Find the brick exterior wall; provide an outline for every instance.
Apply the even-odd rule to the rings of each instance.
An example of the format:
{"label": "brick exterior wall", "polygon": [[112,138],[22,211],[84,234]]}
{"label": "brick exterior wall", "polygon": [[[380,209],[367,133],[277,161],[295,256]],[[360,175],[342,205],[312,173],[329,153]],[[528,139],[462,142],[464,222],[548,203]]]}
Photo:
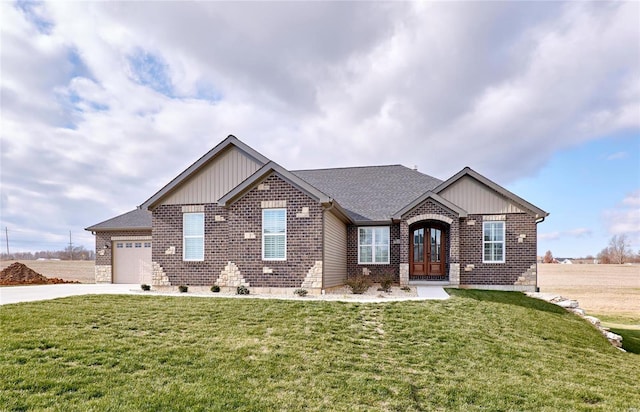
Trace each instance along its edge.
{"label": "brick exterior wall", "polygon": [[[213,285],[227,261],[227,227],[228,223],[226,220],[227,210],[215,204],[205,204],[204,209],[204,261],[183,261],[183,218],[182,205],[160,205],[152,212],[153,230],[152,261],[157,263],[161,266],[168,277],[172,285]],[[225,217],[224,221],[216,221],[215,215]]]}
{"label": "brick exterior wall", "polygon": [[367,269],[374,280],[383,275],[391,274],[395,277],[395,281],[399,282],[399,276],[398,269],[401,257],[401,248],[398,242],[400,239],[400,227],[398,224],[390,225],[390,264],[358,264],[358,226],[352,225],[347,225],[347,276],[350,277],[363,274],[363,269]]}
{"label": "brick exterior wall", "polygon": [[[153,261],[160,265],[172,285],[208,286],[215,284],[228,262],[234,262],[245,281],[252,287],[300,287],[309,271],[318,261],[322,261],[322,205],[276,175],[271,174],[227,209],[214,204],[204,204],[205,221],[204,262],[183,262],[182,231],[182,205],[162,205],[153,210]],[[285,201],[287,213],[287,261],[262,261],[262,201]],[[303,208],[308,208],[308,213],[303,213]]]}
{"label": "brick exterior wall", "polygon": [[[128,231],[118,231],[96,232],[95,236],[96,248],[96,254],[95,265],[112,265],[112,244],[111,237],[118,236],[152,236],[151,230],[134,231],[130,230]],[[104,249],[107,244],[108,248]]]}
{"label": "brick exterior wall", "polygon": [[[466,220],[461,221],[460,252],[460,285],[514,285],[524,273],[536,264],[537,248],[537,227],[534,216],[522,213],[505,215],[505,263],[482,263],[483,238],[482,240],[483,215],[469,215]],[[468,221],[475,221],[474,225],[467,225]],[[519,242],[520,235],[526,236]]]}

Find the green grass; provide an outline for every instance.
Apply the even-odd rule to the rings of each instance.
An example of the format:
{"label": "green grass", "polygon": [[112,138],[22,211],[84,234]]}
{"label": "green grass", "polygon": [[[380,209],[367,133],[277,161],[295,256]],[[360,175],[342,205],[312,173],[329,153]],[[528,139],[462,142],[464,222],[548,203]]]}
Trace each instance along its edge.
{"label": "green grass", "polygon": [[409,411],[432,410],[621,410],[640,409],[640,356],[616,351],[591,325],[558,307],[514,293],[449,290],[454,297],[448,301],[402,302],[379,304],[275,300],[142,296],[86,296],[0,307],[0,410],[113,410],[188,411],[211,410],[391,410]]}

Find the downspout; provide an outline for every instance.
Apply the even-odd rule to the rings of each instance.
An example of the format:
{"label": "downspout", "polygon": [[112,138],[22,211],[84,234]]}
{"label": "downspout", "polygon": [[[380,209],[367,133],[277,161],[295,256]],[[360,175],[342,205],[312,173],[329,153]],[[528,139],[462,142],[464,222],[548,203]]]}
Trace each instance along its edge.
{"label": "downspout", "polygon": [[[537,252],[537,235],[536,237],[536,286],[535,290],[536,292],[540,292],[539,286],[537,285],[538,271]],[[536,225],[545,221],[546,216],[542,216],[541,218],[536,219],[535,223]],[[537,234],[537,229],[536,231],[536,236]]]}

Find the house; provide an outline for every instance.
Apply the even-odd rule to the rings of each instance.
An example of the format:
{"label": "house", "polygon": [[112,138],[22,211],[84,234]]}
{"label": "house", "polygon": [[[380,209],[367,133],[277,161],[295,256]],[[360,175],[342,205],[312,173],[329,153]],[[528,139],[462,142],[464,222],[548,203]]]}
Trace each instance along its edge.
{"label": "house", "polygon": [[536,284],[537,225],[549,214],[467,167],[444,181],[400,165],[340,168],[290,171],[267,158],[233,136],[229,136],[158,191],[135,210],[87,228],[96,235],[96,282],[149,283],[156,287],[181,285],[235,287],[241,285],[272,293],[304,288],[314,293],[345,284],[347,278],[362,274],[374,277],[389,275],[402,285],[420,282],[449,285],[453,287],[510,290],[535,290]]}

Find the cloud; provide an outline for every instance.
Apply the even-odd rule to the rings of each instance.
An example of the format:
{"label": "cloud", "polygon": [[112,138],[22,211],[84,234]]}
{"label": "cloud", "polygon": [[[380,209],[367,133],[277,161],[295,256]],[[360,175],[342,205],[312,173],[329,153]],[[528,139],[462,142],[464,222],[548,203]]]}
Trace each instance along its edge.
{"label": "cloud", "polygon": [[608,155],[605,159],[609,161],[613,160],[617,160],[626,158],[629,156],[628,152],[621,151]]}
{"label": "cloud", "polygon": [[628,194],[615,208],[604,210],[603,217],[609,233],[612,235],[617,235],[624,234],[628,235],[633,245],[640,245],[640,190]]}
{"label": "cloud", "polygon": [[[356,165],[402,163],[443,179],[467,165],[504,184],[535,172],[557,151],[614,133],[639,129],[640,78],[637,53],[630,53],[630,44],[637,44],[639,3],[396,3],[324,2],[304,3],[50,2],[32,6],[0,2],[3,74],[2,85],[2,224],[58,233],[81,228],[134,208],[231,132],[261,152],[289,169]],[[91,246],[91,235],[81,238]]]}
{"label": "cloud", "polygon": [[563,231],[558,231],[543,233],[538,234],[538,240],[557,240],[569,238],[581,238],[588,237],[592,235],[592,230],[588,228],[576,228],[571,230]]}

